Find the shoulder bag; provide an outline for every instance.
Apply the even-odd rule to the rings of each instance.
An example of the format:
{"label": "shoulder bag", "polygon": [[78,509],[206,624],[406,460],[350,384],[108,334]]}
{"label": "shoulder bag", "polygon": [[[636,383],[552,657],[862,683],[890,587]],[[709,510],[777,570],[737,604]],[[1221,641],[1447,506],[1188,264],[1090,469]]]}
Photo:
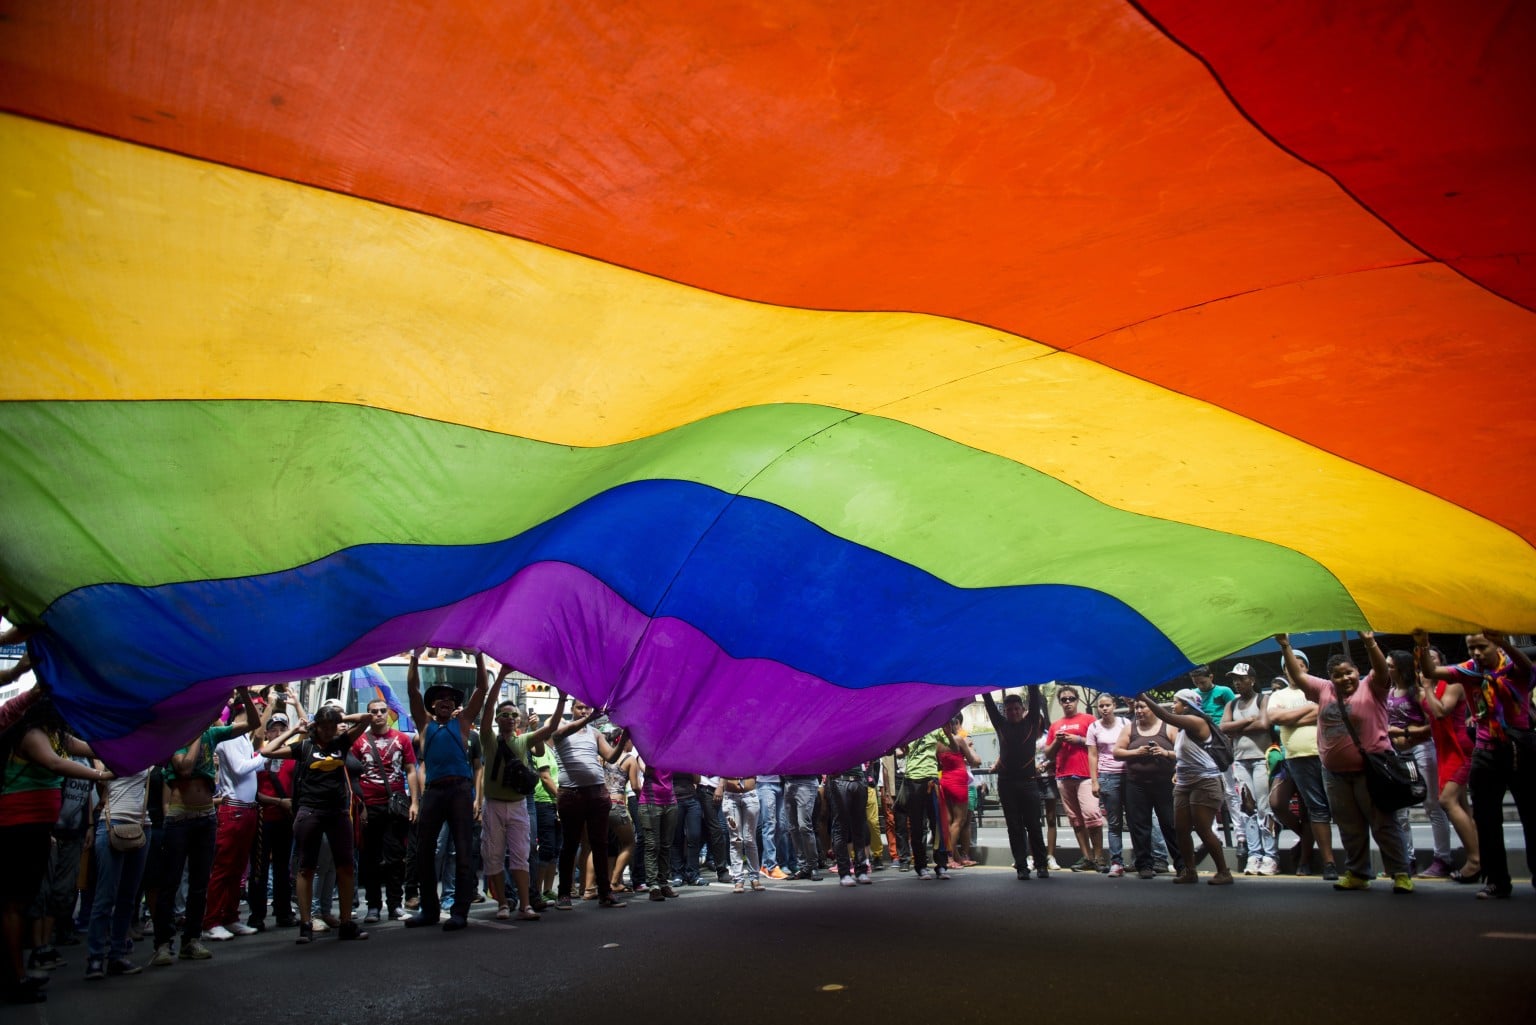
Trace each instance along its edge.
{"label": "shoulder bag", "polygon": [[1348,701],[1340,701],[1335,694],[1335,702],[1339,704],[1347,730],[1363,761],[1367,790],[1376,809],[1385,812],[1393,812],[1424,802],[1427,792],[1427,786],[1414,761],[1404,758],[1394,750],[1375,752],[1366,751],[1361,743],[1351,718]]}

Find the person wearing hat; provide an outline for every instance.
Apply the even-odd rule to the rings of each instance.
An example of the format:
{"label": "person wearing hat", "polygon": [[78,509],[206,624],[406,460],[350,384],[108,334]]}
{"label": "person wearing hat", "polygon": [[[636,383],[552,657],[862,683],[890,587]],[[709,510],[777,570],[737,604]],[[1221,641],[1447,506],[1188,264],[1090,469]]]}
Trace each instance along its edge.
{"label": "person wearing hat", "polygon": [[1185,867],[1173,879],[1178,885],[1198,882],[1191,830],[1197,833],[1214,862],[1217,873],[1207,882],[1211,885],[1228,885],[1234,882],[1212,824],[1224,801],[1221,773],[1205,746],[1215,726],[1202,713],[1202,694],[1198,688],[1190,687],[1177,691],[1172,711],[1165,709],[1148,694],[1138,695],[1156,717],[1180,730],[1174,744],[1175,757],[1174,812],[1178,846]]}
{"label": "person wearing hat", "polygon": [[[291,870],[294,781],[296,763],[291,759],[265,758],[263,767],[257,772],[257,798],[261,822],[258,842],[253,846],[247,889],[247,902],[250,910],[246,925],[259,931],[265,931],[268,906],[268,873],[271,877],[272,910],[278,927],[287,928],[297,924],[293,903],[293,884]],[[290,719],[286,712],[276,711],[266,722],[264,742],[274,742],[288,730]],[[272,704],[281,704],[278,697]]]}
{"label": "person wearing hat", "polygon": [[[1245,875],[1275,875],[1278,871],[1276,836],[1267,826],[1270,784],[1266,756],[1269,740],[1269,724],[1265,713],[1267,694],[1257,693],[1255,676],[1249,663],[1239,662],[1227,674],[1234,686],[1235,696],[1225,707],[1218,727],[1230,738],[1234,751],[1234,760],[1230,772],[1236,784],[1228,789],[1228,803],[1234,824],[1244,837],[1247,853],[1247,862],[1242,870]],[[1247,788],[1253,810],[1245,810],[1241,790]]]}
{"label": "person wearing hat", "polygon": [[468,754],[469,739],[489,690],[490,680],[482,653],[476,652],[476,686],[466,707],[459,690],[442,684],[429,687],[423,697],[420,687],[419,648],[412,652],[407,675],[407,687],[413,720],[420,724],[417,735],[425,784],[418,811],[417,875],[420,888],[420,910],[404,924],[411,928],[437,924],[440,918],[435,839],[446,822],[455,846],[455,901],[443,931],[455,931],[466,927],[468,911],[478,889],[473,864],[472,830],[475,813],[474,774]]}

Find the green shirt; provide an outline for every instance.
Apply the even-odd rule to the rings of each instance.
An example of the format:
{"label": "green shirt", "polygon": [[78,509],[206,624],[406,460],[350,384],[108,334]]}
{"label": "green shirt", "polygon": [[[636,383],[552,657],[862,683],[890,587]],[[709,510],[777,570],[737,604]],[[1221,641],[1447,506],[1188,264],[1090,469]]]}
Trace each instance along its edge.
{"label": "green shirt", "polygon": [[[500,775],[495,770],[504,768],[507,758],[526,760],[528,744],[526,737],[517,735],[504,742],[493,732],[487,740],[483,795],[485,799],[510,802],[524,800],[528,795],[502,782]],[[505,752],[500,750],[502,743],[509,750]]]}
{"label": "green shirt", "polygon": [[942,729],[937,729],[907,744],[905,775],[908,780],[936,779],[940,776],[937,757],[937,748],[942,742],[945,747],[950,746],[946,735]]}
{"label": "green shirt", "polygon": [[[553,782],[558,786],[559,780],[559,769],[551,744],[546,743],[543,754],[532,756],[531,762],[537,772],[542,772],[547,769]],[[538,803],[554,805],[556,800],[549,794],[544,786],[539,786],[535,792],[535,799]]]}

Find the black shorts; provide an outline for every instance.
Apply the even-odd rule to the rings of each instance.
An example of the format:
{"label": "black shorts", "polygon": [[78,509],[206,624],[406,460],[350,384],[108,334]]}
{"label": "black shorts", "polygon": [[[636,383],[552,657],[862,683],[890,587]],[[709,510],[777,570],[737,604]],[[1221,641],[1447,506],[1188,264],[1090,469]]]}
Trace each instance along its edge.
{"label": "black shorts", "polygon": [[335,864],[350,866],[354,858],[354,834],[350,811],[323,811],[300,806],[295,819],[293,833],[300,871],[312,871],[317,867],[322,837],[329,840],[332,857]]}
{"label": "black shorts", "polygon": [[49,865],[52,842],[52,822],[23,824],[0,827],[0,901],[10,902],[21,901],[31,902],[36,897]]}

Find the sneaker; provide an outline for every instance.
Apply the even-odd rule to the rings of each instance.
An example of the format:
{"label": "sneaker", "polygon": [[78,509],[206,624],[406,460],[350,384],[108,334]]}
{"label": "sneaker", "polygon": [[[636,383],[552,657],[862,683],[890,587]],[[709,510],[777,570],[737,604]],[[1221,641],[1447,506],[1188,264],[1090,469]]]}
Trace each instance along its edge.
{"label": "sneaker", "polygon": [[763,892],[766,888],[759,879],[754,878],[749,881],[750,889],[755,892]]}
{"label": "sneaker", "polygon": [[1046,868],[1051,871],[1061,871],[1061,867],[1053,855],[1047,857]]}
{"label": "sneaker", "polygon": [[1242,874],[1252,876],[1258,874],[1258,868],[1261,860],[1255,856],[1247,859],[1242,870]]}
{"label": "sneaker", "polygon": [[439,914],[433,914],[429,915],[423,912],[418,913],[404,919],[404,927],[408,929],[425,927],[438,924],[439,920]]}
{"label": "sneaker", "polygon": [[[381,913],[379,908],[370,907],[364,917],[363,922],[366,924],[374,924],[379,922],[381,917]],[[505,909],[505,903],[501,906]]]}
{"label": "sneaker", "polygon": [[611,894],[599,898],[598,903],[599,908],[606,909],[620,909],[626,907],[628,903]]}
{"label": "sneaker", "polygon": [[1035,873],[1037,879],[1049,879],[1049,870],[1046,868],[1038,868]]}
{"label": "sneaker", "polygon": [[678,895],[671,885],[663,885],[659,891],[664,898],[671,898],[676,899]]}
{"label": "sneaker", "polygon": [[1117,878],[1122,877],[1125,873],[1123,865],[1117,862],[1111,865],[1108,874],[1110,878]]}
{"label": "sneaker", "polygon": [[558,894],[553,890],[547,890],[542,895],[544,900],[547,902],[552,904],[556,902],[558,898]]}
{"label": "sneaker", "polygon": [[872,879],[869,871],[867,870],[856,875],[855,878],[856,883],[862,885],[872,885]]}
{"label": "sneaker", "polygon": [[100,957],[88,957],[84,976],[87,981],[103,980],[106,976],[106,968],[105,959]]}
{"label": "sneaker", "polygon": [[1371,881],[1369,877],[1357,874],[1347,869],[1342,877],[1334,884],[1334,889],[1340,891],[1363,891],[1370,889]]}
{"label": "sneaker", "polygon": [[1393,890],[1394,894],[1410,894],[1414,892],[1414,882],[1412,877],[1407,873],[1396,873],[1393,877]]}
{"label": "sneaker", "polygon": [[711,885],[711,881],[702,877],[700,877],[692,881],[690,885],[697,887],[706,887]]}
{"label": "sneaker", "polygon": [[514,918],[519,921],[537,921],[541,919],[541,915],[536,911],[529,907],[519,908]]}
{"label": "sneaker", "polygon": [[449,932],[459,931],[467,928],[467,917],[455,914],[451,914],[448,918],[442,922],[442,931]]}
{"label": "sneaker", "polygon": [[932,871],[926,868],[917,870],[917,878],[921,880],[933,880],[935,877]]}
{"label": "sneaker", "polygon": [[1232,885],[1235,879],[1229,871],[1215,873],[1211,878],[1207,880],[1208,885],[1218,886],[1227,885]]}
{"label": "sneaker", "polygon": [[569,911],[573,910],[573,905],[569,896],[560,896],[554,902],[554,906],[556,910],[565,911]]}
{"label": "sneaker", "polygon": [[1260,876],[1275,876],[1279,874],[1279,867],[1277,859],[1273,857],[1265,857],[1261,859],[1259,871]]}
{"label": "sneaker", "polygon": [[[311,926],[314,934],[323,934],[330,931],[331,925],[327,918],[323,917],[312,918]],[[336,924],[339,924],[339,919]]]}
{"label": "sneaker", "polygon": [[369,933],[361,929],[358,923],[354,920],[349,920],[342,923],[338,936],[338,941],[360,941],[369,939]]}
{"label": "sneaker", "polygon": [[645,882],[639,882],[632,887],[632,891],[638,894],[644,894],[650,892],[650,888]]}
{"label": "sneaker", "polygon": [[407,911],[402,907],[396,907],[390,909],[388,913],[388,920],[395,921],[403,919],[407,916]]}
{"label": "sneaker", "polygon": [[30,956],[26,966],[29,971],[37,970],[52,971],[66,965],[65,961],[57,950],[50,946],[36,948]]}
{"label": "sneaker", "polygon": [[183,943],[179,956],[181,960],[207,960],[213,957],[212,953],[197,938]]}
{"label": "sneaker", "polygon": [[1167,862],[1161,861],[1154,861],[1153,868],[1154,873],[1160,875],[1167,874],[1171,871],[1171,867]]}
{"label": "sneaker", "polygon": [[1026,857],[1025,862],[1025,867],[1026,871],[1033,871],[1035,867],[1034,862],[1035,858],[1031,855]]}
{"label": "sneaker", "polygon": [[946,866],[939,866],[936,870],[936,878],[940,880],[951,880],[950,869]]}
{"label": "sneaker", "polygon": [[839,885],[842,887],[852,887],[856,885],[856,881],[852,875],[840,875],[839,880]]}
{"label": "sneaker", "polygon": [[735,882],[732,888],[732,893],[740,894],[745,892],[745,886],[743,882]]}
{"label": "sneaker", "polygon": [[1098,872],[1098,867],[1096,862],[1086,857],[1082,857],[1069,868],[1074,872]]}
{"label": "sneaker", "polygon": [[1323,881],[1338,881],[1339,875],[1336,866],[1334,862],[1327,862],[1324,866],[1322,876]]}
{"label": "sneaker", "polygon": [[1028,869],[1016,869],[1016,878],[1025,882],[1031,878],[1030,873]]}
{"label": "sneaker", "polygon": [[142,967],[125,958],[115,958],[108,961],[107,966],[107,975],[112,976],[129,976],[138,974],[142,971]]}
{"label": "sneaker", "polygon": [[898,859],[897,866],[898,871],[903,872],[908,872],[912,870],[910,861],[906,859]]}
{"label": "sneaker", "polygon": [[1424,871],[1418,874],[1418,878],[1425,879],[1447,879],[1451,876],[1450,868],[1441,858],[1434,858]]}
{"label": "sneaker", "polygon": [[255,935],[261,931],[237,920],[225,927],[233,936],[244,936]]}
{"label": "sneaker", "polygon": [[1147,880],[1155,878],[1156,874],[1155,870],[1151,868],[1145,868],[1138,870],[1137,875],[1140,880]]}
{"label": "sneaker", "polygon": [[221,925],[216,925],[212,929],[204,930],[200,937],[205,942],[224,942],[232,940],[235,937],[233,932]]}
{"label": "sneaker", "polygon": [[511,915],[510,907],[507,903],[503,902],[498,905],[495,915],[497,920],[505,921],[510,919]]}
{"label": "sneaker", "polygon": [[171,966],[175,960],[170,943],[160,945],[155,948],[155,953],[150,962],[150,965],[156,967],[164,967]]}
{"label": "sneaker", "polygon": [[731,882],[731,876],[728,870],[721,869],[717,871],[717,881],[721,883],[727,883]]}

